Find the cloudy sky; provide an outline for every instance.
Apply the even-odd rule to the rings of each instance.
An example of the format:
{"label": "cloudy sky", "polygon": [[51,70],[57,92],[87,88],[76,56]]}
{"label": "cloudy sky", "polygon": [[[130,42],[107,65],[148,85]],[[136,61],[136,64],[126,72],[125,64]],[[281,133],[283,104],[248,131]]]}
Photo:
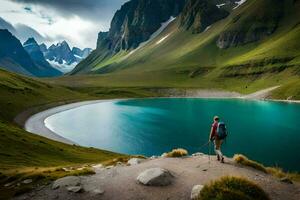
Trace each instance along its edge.
{"label": "cloudy sky", "polygon": [[69,46],[88,47],[95,48],[96,45],[97,35],[99,31],[105,31],[109,29],[110,22],[115,11],[120,8],[122,4],[129,0],[0,0],[0,17],[14,25],[21,23],[31,27],[38,31],[43,36],[49,41],[45,43],[58,42],[65,39],[71,45]]}

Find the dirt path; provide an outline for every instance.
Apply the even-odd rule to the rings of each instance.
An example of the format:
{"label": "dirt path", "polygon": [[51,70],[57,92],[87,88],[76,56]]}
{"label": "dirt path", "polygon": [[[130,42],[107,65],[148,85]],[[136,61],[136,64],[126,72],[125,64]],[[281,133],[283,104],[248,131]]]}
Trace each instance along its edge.
{"label": "dirt path", "polygon": [[[137,165],[129,166],[117,166],[110,169],[100,168],[96,168],[96,174],[91,176],[81,177],[81,183],[85,191],[81,193],[72,193],[63,188],[53,190],[50,185],[22,196],[15,199],[30,199],[34,200],[45,199],[59,199],[63,200],[72,199],[84,200],[93,199],[116,200],[151,200],[155,199],[177,200],[190,199],[191,190],[193,186],[199,184],[203,185],[213,180],[226,175],[245,177],[257,183],[270,195],[271,199],[278,200],[286,199],[289,200],[296,200],[300,199],[300,186],[298,183],[290,184],[280,182],[278,179],[271,176],[255,170],[237,165],[232,160],[227,159],[225,164],[218,163],[215,157],[212,157],[210,164],[206,155],[183,158],[163,158],[149,159]],[[143,186],[136,181],[137,176],[143,171],[155,167],[160,167],[171,171],[175,177],[175,181],[170,186],[160,187]],[[93,193],[94,189],[104,190],[104,194],[97,194]]]}

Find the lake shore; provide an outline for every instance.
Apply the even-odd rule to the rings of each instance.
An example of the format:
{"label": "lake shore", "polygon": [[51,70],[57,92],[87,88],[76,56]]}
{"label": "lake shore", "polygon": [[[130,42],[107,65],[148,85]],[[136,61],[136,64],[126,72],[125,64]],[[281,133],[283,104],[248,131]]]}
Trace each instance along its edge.
{"label": "lake shore", "polygon": [[[19,125],[22,125],[26,131],[48,138],[57,141],[69,144],[75,144],[75,143],[59,135],[48,128],[45,123],[45,120],[49,117],[55,114],[72,109],[83,106],[98,103],[112,101],[129,100],[127,99],[110,99],[108,100],[97,100],[85,101],[67,104],[54,107],[37,113],[33,115],[28,117],[27,119],[23,119],[24,123]],[[233,99],[256,100],[261,100],[278,102],[293,103],[300,103],[300,101],[286,100],[280,100],[268,99],[268,95],[269,95],[271,91],[275,90],[278,86],[269,88],[247,95],[242,95],[238,93],[234,92],[221,91],[213,90],[185,90],[165,89],[160,91],[159,93],[167,95],[163,97],[152,97],[155,98],[229,98]]]}

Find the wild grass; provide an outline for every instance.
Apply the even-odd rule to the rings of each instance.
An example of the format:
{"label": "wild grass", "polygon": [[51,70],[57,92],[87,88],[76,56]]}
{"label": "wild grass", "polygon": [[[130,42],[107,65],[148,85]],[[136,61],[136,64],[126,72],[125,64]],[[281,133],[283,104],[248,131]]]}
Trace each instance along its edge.
{"label": "wild grass", "polygon": [[204,187],[201,191],[200,195],[198,199],[201,200],[212,200],[210,199],[219,200],[267,200],[271,199],[268,196],[261,187],[254,183],[244,178],[226,176],[214,181],[209,184],[204,186]]}
{"label": "wild grass", "polygon": [[[29,192],[33,189],[38,187],[40,185],[44,185],[48,184],[52,181],[66,176],[77,176],[92,175],[96,173],[91,167],[87,166],[78,166],[76,167],[72,167],[72,170],[66,170],[62,167],[52,168],[54,167],[46,168],[28,168],[27,170],[18,172],[11,172],[5,175],[0,178],[0,194],[2,198],[7,199],[11,198],[12,196],[16,196],[25,193]],[[29,179],[33,180],[28,185],[22,182]]]}
{"label": "wild grass", "polygon": [[184,149],[180,148],[176,149],[174,149],[170,152],[167,153],[167,157],[183,157],[188,155],[188,151]]}
{"label": "wild grass", "polygon": [[300,180],[300,174],[297,172],[286,172],[282,169],[278,167],[267,167],[255,161],[249,159],[245,156],[240,154],[236,154],[233,158],[236,163],[246,166],[250,167],[263,172],[269,174],[273,175],[274,177],[281,178],[287,178],[291,180],[299,182]]}
{"label": "wild grass", "polygon": [[239,154],[235,154],[233,158],[235,161],[236,162],[242,165],[250,167],[263,172],[266,173],[267,173],[267,171],[266,167],[259,163],[255,161],[249,160],[246,156]]}

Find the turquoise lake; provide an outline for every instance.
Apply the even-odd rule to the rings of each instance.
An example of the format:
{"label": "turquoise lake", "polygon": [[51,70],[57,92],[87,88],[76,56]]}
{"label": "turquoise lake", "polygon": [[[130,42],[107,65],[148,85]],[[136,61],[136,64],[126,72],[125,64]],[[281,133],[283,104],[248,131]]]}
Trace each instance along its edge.
{"label": "turquoise lake", "polygon": [[226,156],[232,156],[237,153],[241,153],[252,159],[263,163],[269,166],[278,166],[291,171],[300,171],[300,105],[285,103],[261,101],[253,101],[233,99],[207,99],[185,98],[159,98],[155,99],[142,99],[107,102],[92,104],[65,111],[48,117],[45,121],[46,126],[56,133],[80,145],[99,148],[127,154],[158,155],[176,148],[186,148],[190,153],[199,152],[208,152],[208,147],[198,148],[207,141],[213,116],[218,115],[226,124],[229,132],[229,136],[222,148],[223,152]]}

